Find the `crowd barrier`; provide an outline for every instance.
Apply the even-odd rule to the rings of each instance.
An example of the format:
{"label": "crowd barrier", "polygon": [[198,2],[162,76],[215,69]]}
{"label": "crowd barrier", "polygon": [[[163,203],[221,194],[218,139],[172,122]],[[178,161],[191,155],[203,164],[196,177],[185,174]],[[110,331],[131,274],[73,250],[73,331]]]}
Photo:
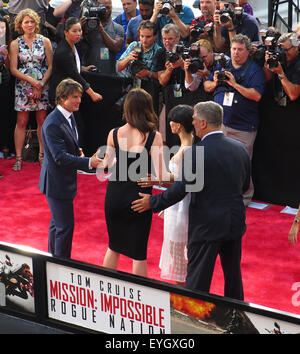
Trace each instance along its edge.
{"label": "crowd barrier", "polygon": [[[113,270],[77,261],[58,258],[31,248],[0,242],[0,316],[9,316],[39,326],[65,333],[146,334],[170,335],[175,334],[221,334],[225,333],[242,334],[262,334],[275,333],[290,334],[300,333],[300,316],[218,296],[189,290],[178,286]],[[5,327],[1,328],[0,319],[0,331],[2,334]]]}

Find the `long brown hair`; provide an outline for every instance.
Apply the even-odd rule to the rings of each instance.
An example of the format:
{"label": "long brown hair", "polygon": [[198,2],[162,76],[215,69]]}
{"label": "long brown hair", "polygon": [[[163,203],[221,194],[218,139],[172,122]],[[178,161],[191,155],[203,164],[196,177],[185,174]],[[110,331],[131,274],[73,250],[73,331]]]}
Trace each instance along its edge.
{"label": "long brown hair", "polygon": [[124,110],[123,119],[125,119],[128,124],[137,129],[143,134],[144,138],[147,132],[156,131],[158,128],[158,118],[154,110],[153,105],[152,96],[147,92],[143,89],[139,88],[134,88],[129,91],[126,97],[124,104]]}

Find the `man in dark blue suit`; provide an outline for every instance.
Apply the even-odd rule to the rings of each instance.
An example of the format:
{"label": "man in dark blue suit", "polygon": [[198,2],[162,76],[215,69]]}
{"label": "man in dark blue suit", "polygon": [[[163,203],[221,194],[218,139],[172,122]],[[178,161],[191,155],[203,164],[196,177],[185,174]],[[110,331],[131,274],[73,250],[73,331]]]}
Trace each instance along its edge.
{"label": "man in dark blue suit", "polygon": [[[235,299],[244,300],[240,261],[241,263],[241,239],[246,230],[246,225],[245,221],[246,215],[243,199],[243,192],[249,187],[250,179],[250,159],[248,151],[242,143],[224,136],[222,131],[223,109],[219,104],[210,101],[196,104],[194,108],[193,123],[197,136],[201,138],[201,142],[195,145],[185,154],[181,180],[174,183],[165,192],[152,196],[140,193],[141,199],[133,202],[132,209],[138,212],[142,212],[151,208],[155,212],[161,211],[183,199],[187,192],[191,191],[191,200],[189,210],[188,250],[188,264],[186,282],[186,288],[209,292],[216,259],[220,255],[225,281],[224,295]],[[204,147],[203,168],[199,173],[200,153]],[[197,178],[205,181],[201,186]],[[190,178],[194,173],[195,177],[194,183]],[[186,171],[192,171],[192,174],[187,175]],[[191,166],[191,168],[185,168],[185,164]],[[197,185],[202,187],[195,190]]]}
{"label": "man in dark blue suit", "polygon": [[82,86],[77,82],[71,79],[64,79],[58,86],[56,90],[56,99],[57,107],[47,117],[42,128],[42,139],[44,147],[44,160],[40,174],[39,185],[39,190],[46,195],[51,214],[51,218],[49,228],[49,237],[48,252],[58,257],[70,258],[74,226],[73,200],[77,191],[77,170],[89,171],[90,168],[96,167],[100,160],[94,155],[90,158],[84,157],[83,153],[78,144],[78,134],[73,112],[78,111],[83,90]]}

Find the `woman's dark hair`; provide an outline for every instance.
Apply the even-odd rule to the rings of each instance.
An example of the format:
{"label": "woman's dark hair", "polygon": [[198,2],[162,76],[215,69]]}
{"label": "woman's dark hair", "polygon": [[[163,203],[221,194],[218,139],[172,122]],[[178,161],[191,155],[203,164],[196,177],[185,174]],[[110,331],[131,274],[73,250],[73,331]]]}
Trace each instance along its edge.
{"label": "woman's dark hair", "polygon": [[3,18],[0,14],[0,22],[4,22],[5,23],[6,33],[5,35],[6,45],[9,45],[10,43],[11,38],[10,35],[10,31],[8,22],[4,16]]}
{"label": "woman's dark hair", "polygon": [[65,31],[69,31],[72,26],[78,23],[80,23],[81,25],[80,19],[75,17],[70,17],[65,21],[64,25],[64,29]]}
{"label": "woman's dark hair", "polygon": [[144,138],[147,132],[156,131],[158,127],[158,118],[154,110],[153,105],[152,97],[149,93],[142,89],[138,88],[135,88],[130,90],[126,97],[124,104],[124,110],[123,119],[125,119],[127,123],[137,129],[143,134]]}
{"label": "woman's dark hair", "polygon": [[194,131],[194,127],[192,123],[193,119],[193,115],[194,111],[193,107],[183,104],[182,105],[178,105],[172,108],[169,113],[168,115],[168,119],[169,123],[170,121],[181,124],[187,133],[195,132]]}

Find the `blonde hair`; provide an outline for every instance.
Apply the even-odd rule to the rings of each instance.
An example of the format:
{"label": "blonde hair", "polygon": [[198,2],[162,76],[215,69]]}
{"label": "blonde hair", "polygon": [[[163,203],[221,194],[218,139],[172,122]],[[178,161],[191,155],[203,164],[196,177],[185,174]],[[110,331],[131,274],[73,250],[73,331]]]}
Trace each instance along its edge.
{"label": "blonde hair", "polygon": [[209,53],[210,52],[213,51],[213,47],[210,41],[209,41],[205,39],[201,39],[199,40],[195,43],[199,43],[201,48],[202,47],[203,47],[207,49]]}
{"label": "blonde hair", "polygon": [[29,9],[25,9],[19,12],[14,21],[15,31],[19,34],[24,34],[24,32],[22,28],[22,23],[25,17],[27,16],[34,20],[35,24],[35,33],[39,33],[39,29],[40,19],[39,15],[33,10],[28,8]]}

